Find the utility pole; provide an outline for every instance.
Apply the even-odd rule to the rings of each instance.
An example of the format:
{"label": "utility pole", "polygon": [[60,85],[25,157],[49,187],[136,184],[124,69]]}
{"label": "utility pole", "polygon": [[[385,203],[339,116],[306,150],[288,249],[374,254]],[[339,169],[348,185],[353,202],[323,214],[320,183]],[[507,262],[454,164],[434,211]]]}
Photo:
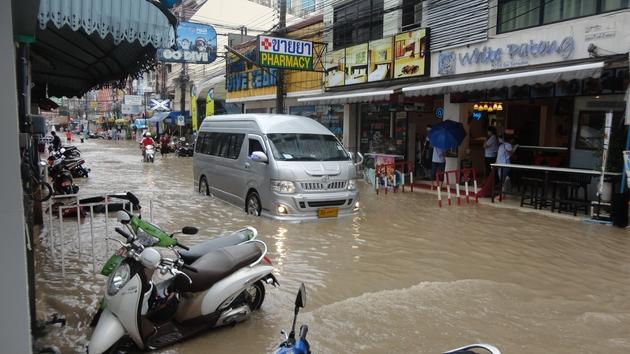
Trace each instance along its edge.
{"label": "utility pole", "polygon": [[[189,78],[186,72],[186,62],[182,62],[181,66],[180,81],[181,88],[180,107],[180,116],[184,116],[185,111],[186,89],[187,83]],[[180,17],[180,22],[184,20],[184,5],[182,2],[181,6]],[[180,124],[179,129],[179,134],[181,139],[182,133],[182,129]],[[192,117],[192,112],[190,112],[190,113]],[[158,138],[159,136],[159,130],[158,132]],[[159,128],[159,122],[158,125]]]}
{"label": "utility pole", "polygon": [[[284,74],[283,69],[277,69],[277,78],[276,85],[277,89],[276,104],[276,114],[284,114]],[[283,36],[286,31],[286,0],[279,0],[280,13],[279,19],[278,30],[276,31],[276,35]]]}

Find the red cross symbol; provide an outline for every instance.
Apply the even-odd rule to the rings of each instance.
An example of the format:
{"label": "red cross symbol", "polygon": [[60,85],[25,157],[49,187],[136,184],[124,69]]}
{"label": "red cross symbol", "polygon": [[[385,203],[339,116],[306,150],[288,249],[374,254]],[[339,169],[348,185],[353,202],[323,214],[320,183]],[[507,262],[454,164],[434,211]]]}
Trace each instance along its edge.
{"label": "red cross symbol", "polygon": [[269,50],[269,49],[272,45],[271,41],[267,38],[266,37],[261,41],[261,45],[264,49],[265,50]]}

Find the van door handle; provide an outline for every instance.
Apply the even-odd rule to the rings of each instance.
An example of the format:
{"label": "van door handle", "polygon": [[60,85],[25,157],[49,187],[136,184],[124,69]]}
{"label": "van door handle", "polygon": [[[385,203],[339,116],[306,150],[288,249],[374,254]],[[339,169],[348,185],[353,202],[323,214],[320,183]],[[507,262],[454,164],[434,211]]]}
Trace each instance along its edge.
{"label": "van door handle", "polygon": [[249,162],[246,162],[245,164],[245,168],[249,168],[251,166]]}

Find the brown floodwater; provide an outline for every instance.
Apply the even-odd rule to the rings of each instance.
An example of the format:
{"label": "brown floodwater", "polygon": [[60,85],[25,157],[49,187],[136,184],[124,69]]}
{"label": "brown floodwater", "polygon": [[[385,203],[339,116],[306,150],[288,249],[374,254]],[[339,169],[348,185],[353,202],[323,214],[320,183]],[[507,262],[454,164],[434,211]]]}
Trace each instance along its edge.
{"label": "brown floodwater", "polygon": [[[161,353],[269,353],[281,341],[280,330],[290,327],[294,297],[300,282],[307,284],[307,304],[298,321],[310,325],[309,338],[314,353],[390,353],[399,352],[436,353],[472,342],[492,342],[506,353],[630,353],[630,235],[627,230],[486,205],[437,208],[435,196],[428,193],[375,194],[372,190],[361,186],[361,212],[354,217],[303,223],[287,223],[247,216],[242,210],[192,190],[192,158],[158,157],[154,164],[142,164],[137,144],[128,142],[90,141],[79,146],[92,172],[88,180],[78,180],[82,193],[93,194],[131,190],[141,197],[146,218],[150,199],[153,205],[154,222],[170,231],[192,224],[202,231],[196,236],[181,236],[182,243],[192,244],[250,224],[258,229],[260,238],[267,243],[280,288],[268,287],[263,308],[247,321],[232,327],[215,330],[156,352]],[[92,273],[90,220],[82,220],[80,257],[75,222],[65,223],[64,236],[66,274],[62,277],[59,250],[45,233],[40,236],[36,258],[37,305],[40,318],[57,312],[69,319],[66,328],[53,329],[37,343],[57,345],[64,353],[83,352],[90,335],[89,321],[104,290],[105,277]],[[98,267],[112,253],[114,243],[105,248],[103,215],[93,220]]]}

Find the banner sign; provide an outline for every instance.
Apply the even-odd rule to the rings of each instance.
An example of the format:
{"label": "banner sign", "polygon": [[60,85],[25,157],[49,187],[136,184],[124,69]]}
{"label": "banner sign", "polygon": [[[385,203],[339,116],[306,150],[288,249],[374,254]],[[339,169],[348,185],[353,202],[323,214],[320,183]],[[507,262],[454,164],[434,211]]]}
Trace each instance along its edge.
{"label": "banner sign", "polygon": [[139,105],[137,106],[143,105],[143,97],[138,95],[125,95],[124,98],[124,103],[128,105]]}
{"label": "banner sign", "polygon": [[166,99],[167,100],[151,99],[148,105],[149,106],[149,110],[166,111],[170,111],[170,100]]}
{"label": "banner sign", "polygon": [[193,131],[197,131],[197,113],[198,115],[197,108],[197,94],[195,85],[191,85],[191,108],[190,108],[192,123],[192,127]]}
{"label": "banner sign", "polygon": [[427,28],[422,28],[415,30],[398,34],[394,36],[376,40],[346,48],[326,53],[324,63],[325,74],[324,81],[326,87],[332,87],[420,76],[427,76],[427,67],[429,55],[427,41]]}
{"label": "banner sign", "polygon": [[125,115],[137,114],[141,114],[144,110],[144,106],[140,105],[122,104],[121,109],[121,113]]}
{"label": "banner sign", "polygon": [[394,78],[402,78],[407,77],[422,76],[426,74],[426,58],[428,54],[427,46],[426,29],[418,29],[418,30],[402,33],[395,36],[394,53]]}
{"label": "banner sign", "polygon": [[208,64],[214,62],[216,58],[217,48],[217,37],[215,29],[209,25],[186,22],[180,22],[177,28],[177,34],[176,49],[168,48],[164,48],[158,49],[157,54],[159,60],[167,62],[181,62],[201,64]]}
{"label": "banner sign", "polygon": [[205,115],[208,116],[213,116],[214,114],[214,89],[210,88],[208,91],[206,98],[206,111]]}
{"label": "banner sign", "polygon": [[383,187],[396,187],[395,160],[395,156],[379,155],[375,155],[375,175],[377,179],[376,188]]}
{"label": "banner sign", "polygon": [[313,42],[309,41],[291,39],[287,38],[280,38],[260,35],[258,39],[259,64],[264,67],[280,68],[298,70],[312,71],[314,67],[313,64]]}

